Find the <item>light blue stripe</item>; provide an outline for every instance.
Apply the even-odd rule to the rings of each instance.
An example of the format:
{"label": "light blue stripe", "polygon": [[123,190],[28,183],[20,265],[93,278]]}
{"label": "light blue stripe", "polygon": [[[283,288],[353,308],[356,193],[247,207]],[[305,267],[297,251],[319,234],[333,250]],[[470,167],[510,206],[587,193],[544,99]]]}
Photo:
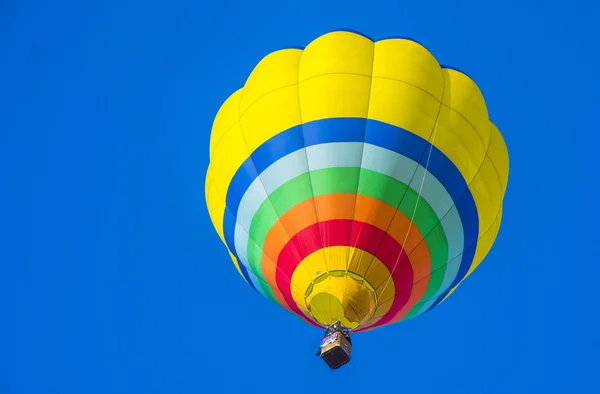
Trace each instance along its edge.
{"label": "light blue stripe", "polygon": [[328,143],[310,146],[306,148],[310,171],[320,170],[320,169],[345,167],[348,168],[361,168],[361,159],[364,143],[360,142],[336,142],[334,143]]}
{"label": "light blue stripe", "polygon": [[251,222],[255,212],[258,210],[260,206],[268,197],[259,178],[256,178],[246,192],[243,199],[240,203],[237,215],[236,233],[237,235],[237,225],[239,225],[249,233]]}
{"label": "light blue stripe", "polygon": [[[455,223],[461,223],[460,216],[456,207],[452,205],[452,207],[441,220],[441,225],[443,226],[448,243],[448,257],[462,255],[464,244],[464,234],[461,227],[460,232],[458,228],[451,229]],[[455,267],[457,273],[460,264]],[[446,274],[448,274],[451,270],[447,268]]]}
{"label": "light blue stripe", "polygon": [[[278,188],[289,180],[294,178],[309,171],[309,167],[307,163],[307,156],[304,148],[303,148],[296,151],[268,167],[263,173],[259,174],[259,178],[256,179],[260,181],[258,185],[262,182],[265,191],[270,195]],[[249,212],[253,216],[255,211]],[[255,186],[253,181],[252,187]]]}

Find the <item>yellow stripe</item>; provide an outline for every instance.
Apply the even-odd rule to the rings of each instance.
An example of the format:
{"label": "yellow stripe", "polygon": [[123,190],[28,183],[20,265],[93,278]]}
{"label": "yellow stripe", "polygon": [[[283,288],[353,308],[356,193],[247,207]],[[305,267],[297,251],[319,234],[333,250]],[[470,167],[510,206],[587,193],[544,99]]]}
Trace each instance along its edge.
{"label": "yellow stripe", "polygon": [[391,39],[375,43],[375,50],[369,118],[387,123],[410,131],[424,139],[429,139],[432,132],[439,109],[444,85],[443,76],[440,66],[432,55],[422,46],[414,42],[403,39]]}
{"label": "yellow stripe", "polygon": [[[395,293],[395,287],[392,279],[387,286],[378,286],[390,277],[390,273],[386,266],[377,258],[368,252],[351,247],[343,246],[335,246],[319,250],[306,257],[293,273],[291,280],[291,294],[297,305],[304,311],[308,311],[308,304],[316,294],[324,292],[331,294],[341,301],[343,306],[352,299],[351,295],[355,293],[360,294],[365,293],[360,288],[360,282],[347,276],[343,277],[330,276],[322,282],[314,283],[315,279],[333,271],[350,271],[354,277],[362,277],[369,283],[370,287],[376,290],[377,299],[382,300],[392,299]],[[390,308],[393,302],[387,302],[379,306],[374,316],[369,320],[371,324],[386,314]],[[351,309],[362,317],[374,311],[366,303],[353,304]],[[313,282],[313,291],[307,299],[306,292],[310,286]],[[315,316],[322,323],[326,316]],[[347,256],[353,256],[347,268],[348,261]]]}

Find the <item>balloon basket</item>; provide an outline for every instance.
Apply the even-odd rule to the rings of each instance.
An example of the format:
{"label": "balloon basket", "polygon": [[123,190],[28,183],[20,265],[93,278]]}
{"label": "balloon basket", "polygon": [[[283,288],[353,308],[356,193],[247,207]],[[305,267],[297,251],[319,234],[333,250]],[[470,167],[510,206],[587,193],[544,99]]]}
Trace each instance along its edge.
{"label": "balloon basket", "polygon": [[324,338],[321,345],[321,357],[326,364],[332,369],[337,369],[348,363],[351,359],[351,354],[352,346],[348,340],[339,332],[334,332],[334,333]]}

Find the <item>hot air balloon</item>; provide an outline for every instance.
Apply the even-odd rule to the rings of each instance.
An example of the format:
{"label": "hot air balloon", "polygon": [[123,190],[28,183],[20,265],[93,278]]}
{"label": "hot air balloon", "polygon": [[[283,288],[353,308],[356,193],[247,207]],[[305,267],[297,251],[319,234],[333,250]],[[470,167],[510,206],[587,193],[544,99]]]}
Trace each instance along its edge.
{"label": "hot air balloon", "polygon": [[[232,94],[222,105],[215,118],[210,139],[210,162],[206,177],[206,201],[210,217],[239,274],[257,292],[316,327],[327,328],[329,346],[332,342],[329,334],[338,334],[334,351],[349,331],[360,332],[410,319],[435,308],[450,295],[483,260],[497,237],[502,215],[502,203],[507,185],[509,162],[507,148],[499,131],[490,120],[483,96],[474,81],[459,70],[441,66],[427,49],[411,39],[394,38],[375,41],[353,31],[336,31],[318,37],[306,47],[279,50],[266,55],[251,72],[243,87]],[[336,368],[350,360],[350,349],[342,359],[328,364]]]}

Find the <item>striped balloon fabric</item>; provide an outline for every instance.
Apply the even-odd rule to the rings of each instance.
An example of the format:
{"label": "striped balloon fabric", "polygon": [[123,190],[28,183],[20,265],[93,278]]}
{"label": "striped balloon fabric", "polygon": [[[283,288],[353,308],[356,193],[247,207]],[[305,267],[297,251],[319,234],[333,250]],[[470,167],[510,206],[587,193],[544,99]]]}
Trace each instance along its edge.
{"label": "striped balloon fabric", "polygon": [[465,73],[441,66],[425,47],[410,39],[394,38],[375,42],[359,33],[339,30],[319,37],[304,48],[285,49],[269,54],[258,63],[242,88],[231,95],[222,106],[215,119],[210,140],[210,163],[206,179],[206,198],[209,214],[239,273],[254,290],[318,328],[339,321],[344,327],[361,331],[415,317],[437,306],[479,265],[489,251],[498,233],[508,176],[508,152],[502,136],[489,119],[486,104],[476,84]]}

